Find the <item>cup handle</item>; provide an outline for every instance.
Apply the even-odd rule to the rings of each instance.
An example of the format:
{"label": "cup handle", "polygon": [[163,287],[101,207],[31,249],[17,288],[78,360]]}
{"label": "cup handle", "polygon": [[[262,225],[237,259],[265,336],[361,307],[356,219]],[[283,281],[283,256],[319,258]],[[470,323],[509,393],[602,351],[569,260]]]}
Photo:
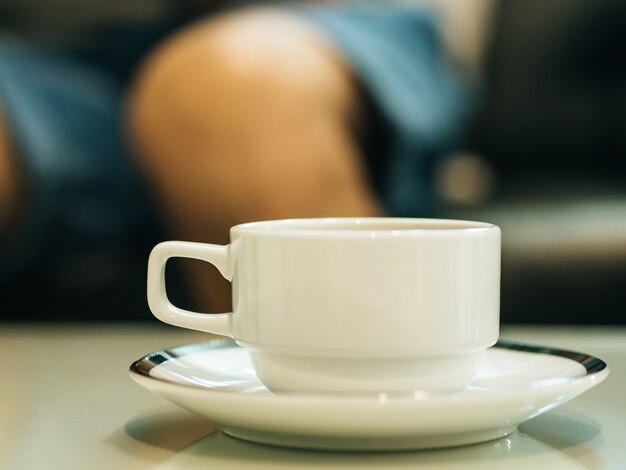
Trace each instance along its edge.
{"label": "cup handle", "polygon": [[227,336],[233,337],[230,321],[232,313],[207,314],[190,311],[177,307],[170,302],[166,292],[165,279],[165,269],[168,259],[174,257],[192,258],[208,262],[216,267],[227,280],[232,281],[232,269],[230,259],[230,245],[217,245],[178,241],[167,241],[156,245],[151,252],[148,263],[147,286],[147,294],[149,307],[155,317],[164,322],[172,325]]}

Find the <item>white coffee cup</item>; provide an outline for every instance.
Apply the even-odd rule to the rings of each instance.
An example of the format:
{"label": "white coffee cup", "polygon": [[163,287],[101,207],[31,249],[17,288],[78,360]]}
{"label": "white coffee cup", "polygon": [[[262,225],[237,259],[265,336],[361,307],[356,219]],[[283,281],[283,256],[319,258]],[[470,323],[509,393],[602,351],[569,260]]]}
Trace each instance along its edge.
{"label": "white coffee cup", "polygon": [[[249,223],[233,227],[230,232],[231,243],[225,246],[176,241],[163,242],[155,247],[150,256],[148,270],[148,301],[153,314],[165,323],[232,337],[249,351],[260,380],[272,391],[327,392],[388,392],[418,390],[445,391],[462,389],[470,383],[475,374],[484,350],[496,342],[499,332],[500,232],[498,227],[487,223],[452,220],[384,218],[336,218],[332,219],[298,219]],[[165,286],[165,265],[170,257],[185,257],[203,260],[213,264],[232,285],[233,313],[205,314],[183,310],[169,303]]]}

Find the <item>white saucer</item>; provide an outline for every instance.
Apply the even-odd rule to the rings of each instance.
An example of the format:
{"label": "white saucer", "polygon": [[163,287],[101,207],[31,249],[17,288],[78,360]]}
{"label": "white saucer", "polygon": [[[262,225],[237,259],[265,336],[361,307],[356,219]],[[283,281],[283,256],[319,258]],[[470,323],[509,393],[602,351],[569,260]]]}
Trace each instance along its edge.
{"label": "white saucer", "polygon": [[131,365],[131,377],[141,385],[175,403],[219,423],[227,434],[250,441],[292,447],[351,450],[388,450],[429,448],[470,444],[498,438],[513,432],[520,423],[568,401],[604,380],[608,374],[608,367],[600,359],[584,354],[502,341],[486,352],[477,377],[463,392],[436,396],[418,390],[396,394],[380,393],[352,395],[295,394],[272,394],[257,379],[246,351],[231,340],[220,339],[152,353]]}

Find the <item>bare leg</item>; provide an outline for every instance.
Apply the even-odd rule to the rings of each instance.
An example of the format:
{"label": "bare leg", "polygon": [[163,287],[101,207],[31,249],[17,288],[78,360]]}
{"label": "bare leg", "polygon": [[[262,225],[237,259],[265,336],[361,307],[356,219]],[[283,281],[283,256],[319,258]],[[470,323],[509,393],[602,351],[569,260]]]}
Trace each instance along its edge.
{"label": "bare leg", "polygon": [[[378,214],[380,209],[367,181],[351,130],[358,113],[358,100],[349,71],[332,48],[319,34],[298,18],[278,11],[258,10],[231,14],[197,25],[166,43],[149,61],[138,80],[131,104],[131,123],[140,161],[154,185],[155,193],[173,233],[183,239],[226,244],[229,226],[246,221],[296,217],[333,216],[365,216]],[[229,293],[215,273],[193,264],[191,282],[208,312],[227,309]]]}

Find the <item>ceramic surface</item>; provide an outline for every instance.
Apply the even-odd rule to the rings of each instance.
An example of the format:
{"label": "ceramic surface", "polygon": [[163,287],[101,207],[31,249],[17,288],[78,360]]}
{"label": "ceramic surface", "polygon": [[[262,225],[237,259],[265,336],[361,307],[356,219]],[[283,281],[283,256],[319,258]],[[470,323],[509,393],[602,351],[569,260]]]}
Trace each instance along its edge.
{"label": "ceramic surface", "polygon": [[471,385],[460,393],[438,394],[415,391],[398,393],[316,394],[293,393],[273,394],[258,379],[250,361],[249,352],[230,340],[214,341],[154,352],[131,365],[131,377],[141,385],[173,402],[221,424],[223,430],[230,435],[255,442],[295,447],[350,450],[388,450],[430,448],[469,444],[498,438],[509,434],[522,422],[568,401],[604,380],[608,374],[608,368],[602,360],[584,354],[516,343],[502,342],[487,350]]}
{"label": "ceramic surface", "polygon": [[[376,218],[339,218],[272,221],[245,224],[231,228],[231,244],[223,246],[173,241],[157,245],[151,254],[148,269],[148,298],[151,310],[161,320],[175,325],[234,337],[238,343],[252,351],[254,365],[262,382],[273,390],[372,391],[372,384],[384,383],[388,390],[412,388],[443,390],[464,388],[472,378],[483,350],[496,342],[499,330],[500,229],[490,224],[456,220]],[[233,313],[212,315],[185,311],[171,304],[166,295],[164,271],[170,257],[190,257],[213,263],[233,285]]]}

